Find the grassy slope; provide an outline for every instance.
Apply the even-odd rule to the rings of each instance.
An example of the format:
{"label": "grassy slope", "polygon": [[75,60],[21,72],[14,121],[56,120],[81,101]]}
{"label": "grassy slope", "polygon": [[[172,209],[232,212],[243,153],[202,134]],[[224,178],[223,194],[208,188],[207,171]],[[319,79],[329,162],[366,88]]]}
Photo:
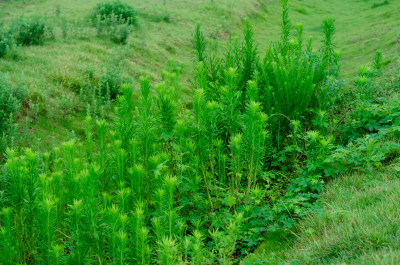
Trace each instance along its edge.
{"label": "grassy slope", "polygon": [[320,201],[325,205],[323,212],[305,219],[298,226],[293,235],[269,241],[247,260],[247,264],[253,264],[257,259],[262,260],[262,264],[392,264],[400,264],[400,216],[398,210],[398,201],[400,197],[400,166],[396,164],[372,175],[356,174],[349,174],[333,181],[327,186]]}
{"label": "grassy slope", "polygon": [[[190,90],[190,77],[193,67],[192,36],[195,23],[201,21],[208,40],[215,41],[222,48],[229,35],[236,36],[240,34],[243,17],[250,17],[260,49],[264,50],[272,40],[279,39],[280,6],[278,0],[215,0],[211,1],[175,0],[155,1],[151,0],[127,1],[139,9],[139,25],[130,36],[127,45],[118,45],[96,37],[92,28],[85,27],[85,20],[93,7],[99,0],[80,1],[76,0],[38,0],[34,1],[14,1],[0,2],[0,18],[7,23],[22,16],[47,15],[56,25],[56,39],[41,46],[18,48],[18,59],[0,59],[0,71],[8,73],[15,82],[22,81],[35,99],[39,98],[40,112],[37,117],[20,120],[23,139],[20,144],[38,146],[45,148],[74,136],[82,134],[82,122],[85,112],[74,93],[64,83],[79,83],[80,77],[92,68],[96,76],[100,76],[109,63],[120,66],[125,79],[135,84],[140,75],[149,75],[154,79],[159,79],[161,70],[167,67],[169,58],[173,58],[176,64],[183,68],[183,79],[187,85],[186,90]],[[324,16],[333,16],[337,18],[337,47],[343,54],[343,72],[345,77],[349,77],[359,64],[368,63],[377,49],[382,49],[387,60],[394,58],[399,52],[399,35],[400,24],[397,19],[400,15],[400,3],[396,1],[389,1],[389,5],[371,9],[376,0],[290,0],[292,23],[304,23],[304,37],[312,36],[317,47],[321,37],[319,24]],[[67,39],[62,39],[60,27],[65,20],[70,32]],[[84,25],[83,29],[77,31],[77,25]],[[60,11],[59,17],[56,16],[57,5]],[[169,23],[162,19],[168,17]]]}
{"label": "grassy slope", "polygon": [[[120,67],[124,79],[135,84],[141,75],[148,75],[155,80],[159,80],[163,69],[167,68],[169,59],[174,59],[176,65],[182,68],[183,78],[188,90],[194,60],[192,45],[192,38],[195,24],[201,20],[208,39],[217,42],[222,39],[227,39],[229,34],[236,34],[241,30],[242,18],[252,15],[257,9],[255,0],[248,1],[240,0],[236,2],[220,0],[214,2],[181,0],[169,1],[154,1],[150,0],[134,1],[125,1],[137,7],[139,18],[139,24],[131,34],[126,45],[119,45],[97,37],[94,29],[88,25],[87,21],[92,9],[99,0],[80,1],[76,0],[15,1],[0,3],[0,18],[6,24],[22,16],[47,16],[56,27],[56,38],[40,46],[22,47],[17,50],[17,59],[0,59],[0,71],[8,73],[13,82],[22,82],[28,89],[30,97],[39,98],[40,110],[38,117],[27,122],[22,118],[20,122],[24,138],[20,144],[24,145],[39,146],[44,149],[56,143],[82,133],[83,118],[86,114],[79,102],[76,94],[66,87],[67,83],[77,84],[88,70],[93,70],[97,78],[102,75],[109,63]],[[68,26],[68,37],[63,39],[60,26],[64,24]],[[56,16],[57,6],[61,15]],[[169,23],[163,19],[168,17]]]}
{"label": "grassy slope", "polygon": [[[290,11],[290,17],[294,25],[301,22],[304,26],[304,34],[305,38],[312,37],[314,41],[314,45],[318,45],[321,38],[320,28],[321,22],[324,17],[332,17],[336,18],[336,34],[335,41],[337,48],[342,54],[342,77],[350,78],[359,65],[370,63],[377,50],[382,50],[388,64],[394,58],[399,56],[400,46],[400,5],[400,1],[389,1],[389,4],[381,6],[376,8],[372,8],[373,4],[383,2],[378,0],[310,0],[304,1],[298,0],[296,1],[289,1]],[[280,18],[279,5],[279,1],[270,1],[271,3],[266,5],[266,15],[261,17],[257,17],[253,20],[256,27],[256,34],[263,48],[266,44],[265,40],[279,39],[279,24]]]}

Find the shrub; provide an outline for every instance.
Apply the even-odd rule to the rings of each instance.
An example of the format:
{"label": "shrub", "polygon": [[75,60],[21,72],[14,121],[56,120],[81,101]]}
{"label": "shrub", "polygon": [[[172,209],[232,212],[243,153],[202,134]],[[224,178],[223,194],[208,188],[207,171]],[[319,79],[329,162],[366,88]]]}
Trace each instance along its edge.
{"label": "shrub", "polygon": [[4,125],[17,114],[18,109],[19,110],[21,102],[22,102],[25,96],[25,91],[18,87],[12,84],[6,76],[0,73],[0,134],[7,130]]}
{"label": "shrub", "polygon": [[14,45],[13,43],[12,36],[9,31],[7,31],[2,27],[0,27],[0,58],[4,57],[5,56],[9,53],[10,49],[12,49]]}
{"label": "shrub", "polygon": [[101,19],[97,19],[95,23],[95,26],[97,30],[97,34],[100,36],[104,36],[109,39],[113,42],[119,44],[125,44],[129,35],[129,34],[132,29],[132,25],[131,25],[127,23],[120,23],[119,18],[112,14],[110,18],[107,18],[103,20]]}
{"label": "shrub", "polygon": [[42,44],[46,38],[50,38],[53,37],[53,30],[48,24],[44,17],[35,16],[30,18],[22,17],[18,20],[13,22],[10,27],[14,38],[16,43],[22,45],[35,45]]}
{"label": "shrub", "polygon": [[110,34],[110,38],[114,43],[121,44],[125,44],[129,35],[130,29],[128,25],[124,24],[116,26],[115,26],[112,31],[112,34]]}
{"label": "shrub", "polygon": [[10,139],[13,133],[13,123],[16,117],[21,106],[21,104],[25,97],[25,90],[17,86],[13,85],[5,75],[0,74],[0,158],[5,148],[7,143]]}
{"label": "shrub", "polygon": [[99,84],[100,92],[102,96],[111,99],[115,99],[122,84],[122,81],[121,74],[118,68],[112,65],[109,65],[106,70],[104,74],[100,77]]}
{"label": "shrub", "polygon": [[123,24],[125,23],[132,24],[130,25],[136,24],[136,13],[135,9],[131,6],[118,0],[111,2],[106,2],[98,3],[94,9],[92,16],[92,20],[96,21],[97,20],[104,20],[106,21],[112,19],[113,17],[117,18],[118,22]]}

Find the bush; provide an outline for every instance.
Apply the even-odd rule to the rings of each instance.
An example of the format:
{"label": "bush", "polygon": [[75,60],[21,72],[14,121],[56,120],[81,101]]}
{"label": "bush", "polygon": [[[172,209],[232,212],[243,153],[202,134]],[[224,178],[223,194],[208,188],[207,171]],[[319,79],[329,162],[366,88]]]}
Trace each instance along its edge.
{"label": "bush", "polygon": [[96,6],[92,16],[93,22],[99,36],[103,36],[115,43],[120,44],[125,44],[133,25],[136,23],[135,11],[133,7],[130,6],[119,1],[109,2],[100,3]]}
{"label": "bush", "polygon": [[13,34],[16,43],[22,45],[38,45],[43,43],[45,39],[54,36],[53,30],[48,24],[44,18],[37,16],[33,17],[27,18],[22,17],[18,20],[13,22],[10,28]]}
{"label": "bush", "polygon": [[118,0],[111,2],[106,2],[98,3],[94,9],[92,16],[93,21],[100,19],[101,20],[109,20],[113,17],[117,17],[118,21],[123,24],[127,23],[132,25],[136,23],[136,13],[135,9],[131,6]]}

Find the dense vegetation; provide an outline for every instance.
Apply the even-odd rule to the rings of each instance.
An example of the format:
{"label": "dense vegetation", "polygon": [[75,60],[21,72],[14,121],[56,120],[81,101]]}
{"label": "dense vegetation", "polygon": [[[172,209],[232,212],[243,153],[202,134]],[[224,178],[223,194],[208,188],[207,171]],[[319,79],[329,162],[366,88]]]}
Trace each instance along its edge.
{"label": "dense vegetation", "polygon": [[[280,38],[280,2],[275,0],[237,0],[234,5],[230,0],[201,1],[181,0],[177,9],[175,1],[162,1],[142,0],[138,3],[132,0],[122,1],[135,7],[137,18],[135,25],[122,25],[128,32],[126,43],[122,45],[111,40],[112,34],[125,31],[113,30],[119,27],[105,27],[103,31],[99,31],[92,18],[94,10],[100,0],[69,0],[51,1],[43,0],[25,1],[1,1],[0,14],[4,32],[9,32],[10,25],[22,18],[41,17],[53,34],[47,34],[41,45],[27,46],[12,45],[7,55],[1,58],[0,71],[8,75],[11,82],[28,89],[23,104],[23,108],[16,118],[19,130],[12,136],[15,140],[13,146],[29,147],[34,146],[36,150],[44,151],[72,138],[81,138],[84,134],[84,121],[86,115],[109,119],[112,112],[109,104],[100,98],[99,86],[108,89],[99,80],[114,84],[129,83],[138,88],[140,76],[145,75],[158,82],[160,78],[160,72],[169,67],[169,59],[173,58],[174,65],[180,67],[185,99],[190,98],[190,83],[193,77],[193,65],[192,34],[197,21],[201,21],[203,31],[208,43],[223,50],[230,35],[233,40],[241,35],[243,22],[242,18],[248,17],[254,31],[254,37],[263,56],[271,42]],[[381,49],[384,54],[382,65],[390,64],[398,54],[398,45],[396,33],[399,27],[397,20],[400,8],[398,1],[391,1],[386,5],[372,9],[373,0],[361,1],[334,0],[330,1],[310,0],[306,2],[295,0],[290,2],[292,20],[303,24],[304,45],[311,36],[314,40],[314,47],[319,50],[321,35],[319,26],[324,15],[337,17],[335,45],[341,54],[341,77],[350,80],[358,65],[368,64],[376,50]],[[355,18],[352,10],[361,10]]]}
{"label": "dense vegetation", "polygon": [[[199,23],[195,28],[194,43],[196,59],[190,100],[184,93],[186,85],[182,81],[182,69],[171,61],[169,68],[162,73],[160,82],[152,87],[149,77],[140,77],[140,93],[123,79],[117,67],[110,65],[99,79],[89,70],[76,83],[60,78],[82,101],[88,114],[83,135],[44,152],[8,149],[5,154],[6,160],[0,179],[0,263],[9,264],[27,263],[34,264],[227,264],[238,263],[273,232],[283,232],[292,229],[297,220],[321,206],[317,201],[325,181],[348,171],[372,172],[397,156],[400,148],[396,141],[400,119],[397,101],[386,99],[395,97],[399,83],[397,79],[382,85],[374,81],[382,74],[382,52],[377,52],[372,64],[360,68],[353,82],[349,84],[339,79],[339,54],[335,48],[335,19],[325,18],[321,25],[322,45],[317,49],[313,48],[311,39],[305,41],[301,23],[294,27],[289,17],[288,0],[282,0],[281,39],[263,51],[254,40],[254,31],[248,19],[244,21],[243,40],[231,39],[223,50],[210,45]],[[136,20],[136,12],[131,6],[117,2],[97,4],[90,20],[98,36],[123,45]],[[4,139],[14,128],[13,121],[24,100],[24,89],[14,87],[5,76],[1,81],[0,104],[5,106],[0,118],[7,126],[0,127]],[[22,45],[42,44],[42,36],[52,32],[42,19],[32,18],[17,23],[19,31],[9,40]],[[115,103],[112,122],[102,119]]]}

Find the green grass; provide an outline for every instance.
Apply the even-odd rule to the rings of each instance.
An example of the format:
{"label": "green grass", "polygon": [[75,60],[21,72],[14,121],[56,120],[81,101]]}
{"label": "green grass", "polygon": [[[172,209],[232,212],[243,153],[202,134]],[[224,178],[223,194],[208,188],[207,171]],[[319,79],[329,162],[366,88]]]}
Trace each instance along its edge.
{"label": "green grass", "polygon": [[306,218],[297,226],[296,230],[285,236],[277,237],[273,235],[252,255],[247,260],[247,264],[252,264],[256,260],[260,260],[262,264],[400,264],[400,216],[398,210],[398,200],[400,196],[400,165],[396,163],[370,175],[354,173],[348,174],[330,182],[323,193],[320,201],[323,205],[324,210],[317,214]]}
{"label": "green grass", "polygon": [[[400,49],[400,41],[398,17],[400,16],[400,3],[397,1],[389,1],[389,4],[376,8],[371,8],[372,4],[380,1],[372,0],[357,1],[355,0],[312,0],[308,1],[289,1],[290,14],[293,24],[300,23],[304,24],[304,38],[308,36],[313,38],[315,44],[319,42],[320,22],[323,17],[332,17],[336,18],[336,33],[335,42],[342,55],[342,75],[347,78],[351,77],[358,65],[369,63],[376,51],[381,49],[384,53],[385,59],[388,62],[394,58],[398,57]],[[256,25],[256,36],[265,36],[258,40],[262,47],[266,40],[277,37],[279,33],[279,1],[270,1],[266,6],[266,15],[255,17],[252,22]]]}

